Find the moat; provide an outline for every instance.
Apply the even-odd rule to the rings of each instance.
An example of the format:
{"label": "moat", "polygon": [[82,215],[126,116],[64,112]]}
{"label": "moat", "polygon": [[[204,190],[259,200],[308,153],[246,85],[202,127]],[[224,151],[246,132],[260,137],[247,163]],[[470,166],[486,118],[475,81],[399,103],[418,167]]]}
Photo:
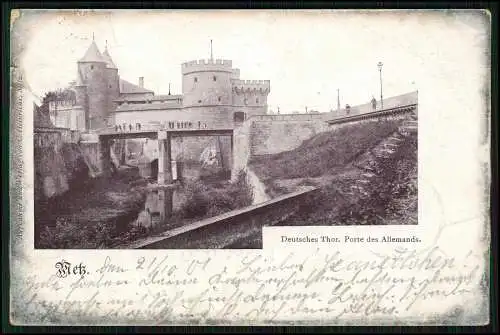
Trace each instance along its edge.
{"label": "moat", "polygon": [[252,204],[254,198],[252,188],[246,174],[242,174],[234,181],[230,182],[226,172],[199,179],[183,180],[168,186],[158,187],[153,178],[145,178],[141,176],[137,167],[125,167],[121,166],[112,176],[90,179],[73,189],[60,196],[35,204],[35,231],[37,244],[35,248],[70,248],[77,249],[100,248],[120,248],[143,237],[150,236],[200,220]]}

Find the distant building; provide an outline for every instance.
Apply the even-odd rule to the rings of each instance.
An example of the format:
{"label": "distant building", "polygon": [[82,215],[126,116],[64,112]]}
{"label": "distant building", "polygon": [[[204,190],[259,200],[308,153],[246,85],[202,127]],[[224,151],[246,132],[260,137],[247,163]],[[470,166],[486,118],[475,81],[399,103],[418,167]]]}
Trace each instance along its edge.
{"label": "distant building", "polygon": [[55,127],[64,128],[68,128],[72,130],[80,130],[82,131],[86,129],[85,118],[85,112],[82,106],[76,104],[76,101],[66,100],[57,100],[49,102],[49,114],[51,122]]}
{"label": "distant building", "polygon": [[137,84],[132,83],[121,78],[107,48],[101,54],[94,40],[84,55],[77,63],[77,76],[72,88],[76,93],[76,101],[61,101],[51,104],[51,113],[55,126],[81,130],[86,129],[94,130],[115,125],[132,125],[149,123],[188,122],[213,126],[235,127],[252,115],[267,114],[267,97],[270,91],[270,80],[240,80],[240,70],[232,67],[232,61],[226,60],[212,59],[186,62],[181,65],[182,83],[182,94],[157,94],[144,86],[144,77],[140,77]]}

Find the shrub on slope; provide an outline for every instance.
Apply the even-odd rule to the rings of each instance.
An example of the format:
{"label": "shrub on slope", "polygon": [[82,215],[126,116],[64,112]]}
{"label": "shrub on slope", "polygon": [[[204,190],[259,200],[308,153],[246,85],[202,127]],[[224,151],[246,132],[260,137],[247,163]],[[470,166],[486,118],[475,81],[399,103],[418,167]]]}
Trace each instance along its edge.
{"label": "shrub on slope", "polygon": [[416,224],[418,199],[417,184],[417,135],[412,135],[404,141],[397,153],[389,159],[382,163],[382,173],[374,178],[364,189],[371,195],[367,198],[359,197],[351,199],[344,194],[343,189],[348,189],[356,180],[348,178],[338,180],[333,184],[323,188],[309,197],[300,206],[298,214],[288,219],[285,225],[348,225],[401,224]]}

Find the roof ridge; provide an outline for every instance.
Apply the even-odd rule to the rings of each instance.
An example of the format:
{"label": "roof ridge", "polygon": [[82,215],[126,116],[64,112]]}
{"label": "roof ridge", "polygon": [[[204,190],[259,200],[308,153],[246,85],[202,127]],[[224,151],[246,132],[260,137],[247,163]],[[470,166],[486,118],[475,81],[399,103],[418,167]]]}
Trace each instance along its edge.
{"label": "roof ridge", "polygon": [[154,93],[154,91],[150,90],[132,83],[124,79],[120,78],[120,93],[126,94],[129,93]]}

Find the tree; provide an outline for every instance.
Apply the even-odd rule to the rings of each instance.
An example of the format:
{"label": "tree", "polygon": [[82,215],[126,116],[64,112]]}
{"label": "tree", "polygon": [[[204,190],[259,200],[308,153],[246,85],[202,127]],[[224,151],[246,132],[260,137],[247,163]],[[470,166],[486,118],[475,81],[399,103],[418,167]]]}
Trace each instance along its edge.
{"label": "tree", "polygon": [[76,92],[69,88],[64,89],[60,89],[49,91],[43,97],[41,106],[35,109],[35,113],[34,122],[35,126],[42,127],[54,127],[50,119],[49,112],[50,111],[49,106],[50,102],[55,101],[76,101]]}
{"label": "tree", "polygon": [[64,88],[66,89],[59,89],[52,91],[47,92],[43,98],[42,103],[43,104],[48,104],[53,101],[72,101],[76,100],[76,92],[69,88]]}

